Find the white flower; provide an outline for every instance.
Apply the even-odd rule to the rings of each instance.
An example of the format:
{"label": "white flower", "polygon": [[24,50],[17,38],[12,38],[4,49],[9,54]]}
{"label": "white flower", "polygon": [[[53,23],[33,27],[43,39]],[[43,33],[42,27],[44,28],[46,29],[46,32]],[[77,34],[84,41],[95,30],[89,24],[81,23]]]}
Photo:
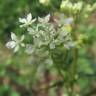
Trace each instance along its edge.
{"label": "white flower", "polygon": [[74,47],[75,47],[76,43],[71,41],[67,42],[64,44],[64,46],[66,49],[70,49]]}
{"label": "white flower", "polygon": [[49,14],[43,18],[39,17],[38,16],[38,21],[42,23],[48,23],[50,19],[50,14]]}
{"label": "white flower", "polygon": [[30,25],[36,21],[36,17],[35,19],[32,19],[32,17],[31,13],[29,13],[26,18],[19,18],[19,22],[23,24],[20,25],[20,27],[25,27]]}
{"label": "white flower", "polygon": [[35,48],[35,47],[30,44],[28,44],[27,43],[25,52],[28,54],[32,54],[34,52]]}
{"label": "white flower", "polygon": [[11,38],[12,40],[7,43],[6,46],[7,48],[15,50],[13,51],[16,52],[20,49],[20,46],[24,47],[25,46],[23,42],[24,38],[25,38],[23,34],[19,40],[18,37],[13,33],[11,33]]}

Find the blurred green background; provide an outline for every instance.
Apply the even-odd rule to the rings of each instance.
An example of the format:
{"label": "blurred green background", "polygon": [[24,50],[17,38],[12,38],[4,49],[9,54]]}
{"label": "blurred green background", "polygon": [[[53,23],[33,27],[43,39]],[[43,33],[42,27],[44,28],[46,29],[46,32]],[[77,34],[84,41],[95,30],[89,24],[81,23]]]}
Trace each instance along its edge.
{"label": "blurred green background", "polygon": [[[62,0],[16,0],[0,0],[0,96],[48,96],[41,92],[39,91],[38,90],[38,86],[42,86],[43,87],[45,86],[43,80],[43,79],[48,78],[53,78],[52,83],[56,82],[57,79],[58,81],[58,77],[57,72],[53,66],[47,65],[42,64],[38,66],[39,65],[30,64],[31,62],[31,57],[30,57],[25,54],[14,54],[8,50],[5,46],[5,43],[9,40],[10,36],[10,32],[14,32],[18,34],[20,34],[21,30],[19,28],[18,18],[26,15],[30,12],[32,13],[33,17],[42,16],[44,16],[49,13],[53,15],[56,11],[59,15],[60,13],[60,5],[62,1]],[[96,26],[96,12],[94,11],[89,17],[86,21],[83,22],[83,26],[81,22],[77,31],[83,34],[87,35],[88,38],[86,46],[82,47],[79,51],[78,64],[78,73],[80,74],[79,78],[77,75],[78,80],[76,82],[74,90],[78,93],[87,94],[86,96],[92,96],[94,95],[89,95],[92,94],[87,92],[91,91],[95,94],[94,96],[96,96]],[[49,96],[58,96],[56,92],[56,88],[54,88],[50,90],[50,94]],[[90,3],[92,3],[96,2],[95,0],[91,0]],[[84,1],[88,2],[90,1],[86,0]],[[69,61],[70,59],[70,55],[68,59]],[[74,1],[79,1],[77,0],[71,0]],[[38,94],[36,95],[35,93],[37,92]],[[59,90],[63,90],[61,89],[59,88]],[[82,96],[84,95],[79,95]]]}

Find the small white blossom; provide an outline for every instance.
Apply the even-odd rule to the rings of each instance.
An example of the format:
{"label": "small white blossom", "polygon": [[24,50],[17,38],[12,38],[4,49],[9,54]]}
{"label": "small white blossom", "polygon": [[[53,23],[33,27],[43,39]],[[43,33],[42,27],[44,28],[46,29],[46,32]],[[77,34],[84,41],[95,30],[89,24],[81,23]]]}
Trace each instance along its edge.
{"label": "small white blossom", "polygon": [[43,18],[39,17],[38,16],[38,21],[42,23],[48,23],[50,19],[50,14],[49,14]]}
{"label": "small white blossom", "polygon": [[13,33],[11,33],[11,38],[12,40],[7,43],[6,46],[7,48],[15,50],[13,51],[16,52],[20,49],[20,46],[24,47],[25,46],[23,42],[24,38],[25,38],[23,34],[19,40],[18,37]]}
{"label": "small white blossom", "polygon": [[65,42],[64,46],[66,49],[70,49],[74,47],[76,44],[75,42],[70,41],[66,43]]}
{"label": "small white blossom", "polygon": [[20,25],[20,27],[26,27],[30,25],[36,21],[36,17],[35,19],[32,19],[32,17],[31,13],[29,13],[26,18],[19,18],[19,22],[23,24]]}
{"label": "small white blossom", "polygon": [[25,53],[26,52],[28,54],[32,54],[34,52],[35,48],[35,46],[34,48],[31,44],[27,44],[26,47]]}

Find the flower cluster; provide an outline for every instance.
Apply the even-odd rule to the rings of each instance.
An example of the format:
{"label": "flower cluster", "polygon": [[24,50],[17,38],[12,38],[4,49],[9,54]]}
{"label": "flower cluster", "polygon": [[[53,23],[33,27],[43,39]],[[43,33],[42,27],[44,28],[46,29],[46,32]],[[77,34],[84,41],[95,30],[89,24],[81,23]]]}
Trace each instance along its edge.
{"label": "flower cluster", "polygon": [[64,0],[66,1],[62,1],[61,6],[60,5],[61,9],[72,12],[76,13],[80,11],[82,8],[83,4],[84,3],[80,1],[76,3],[73,3],[68,0]]}
{"label": "flower cluster", "polygon": [[[66,26],[64,26],[64,23],[63,23],[59,26],[56,26],[59,28],[55,28],[54,24],[49,22],[50,20],[50,14],[49,14],[46,16],[42,18],[40,17],[37,18],[39,19],[32,19],[32,17],[31,13],[29,13],[26,18],[19,18],[19,20],[20,24],[21,22],[20,27],[24,28],[22,27],[26,27],[26,28],[28,32],[28,34],[26,34],[31,36],[32,43],[29,44],[23,43],[23,41],[25,38],[25,37],[23,34],[20,39],[13,33],[11,33],[11,35],[12,41],[10,41],[5,45],[9,48],[14,49],[14,52],[16,52],[20,49],[20,45],[21,47],[25,47],[25,51],[28,53],[32,53],[37,49],[47,48],[48,51],[48,49],[51,50],[58,48],[56,47],[60,47],[62,46],[67,49],[69,49],[75,46],[75,42],[73,42],[70,32],[67,30]],[[71,20],[72,22],[72,18],[68,18],[70,19],[66,19],[64,22],[65,22],[65,25],[67,24],[67,20],[68,21],[68,25]]]}
{"label": "flower cluster", "polygon": [[[60,6],[61,10],[65,12],[66,10],[67,13],[73,15],[71,14],[76,14],[81,12],[82,14],[84,11],[84,14],[87,14],[91,12],[95,9],[96,9],[96,3],[95,3],[92,5],[87,3],[84,2],[86,1],[82,1],[74,2],[74,3],[69,0],[62,0],[61,5]],[[82,9],[82,13],[81,11]],[[85,5],[86,4],[86,7]]]}

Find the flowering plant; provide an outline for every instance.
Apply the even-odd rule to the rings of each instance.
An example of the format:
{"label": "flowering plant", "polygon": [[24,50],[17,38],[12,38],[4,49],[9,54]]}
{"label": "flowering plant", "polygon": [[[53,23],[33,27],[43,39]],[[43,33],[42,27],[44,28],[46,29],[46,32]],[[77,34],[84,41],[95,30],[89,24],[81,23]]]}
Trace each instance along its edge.
{"label": "flowering plant", "polygon": [[[16,33],[11,33],[11,35],[12,41],[10,41],[5,45],[9,48],[14,49],[14,52],[20,51],[19,50],[20,45],[19,47],[20,44],[22,48],[23,47],[25,47],[25,50],[27,50],[26,52],[30,53],[28,51],[29,48],[33,48],[30,50],[34,50],[34,51],[38,49],[47,48],[47,50],[50,50],[55,49],[62,46],[62,47],[66,49],[70,49],[74,47],[75,47],[76,44],[77,43],[72,40],[71,32],[70,34],[69,30],[67,30],[66,25],[67,25],[73,22],[70,22],[71,20],[69,22],[69,18],[65,20],[65,23],[61,24],[62,25],[58,25],[57,24],[58,28],[55,28],[54,24],[50,23],[50,14],[49,14],[43,18],[39,17],[38,16],[38,20],[34,19],[32,19],[32,16],[30,12],[29,14],[28,14],[26,19],[24,18],[19,18],[19,22],[21,23],[20,26],[21,28],[26,27],[27,31],[27,35],[30,35],[32,39],[31,42],[31,44],[23,43],[23,42],[26,37],[25,35],[22,35],[20,41],[19,38],[14,34]],[[68,24],[66,23],[68,21],[69,23]]]}
{"label": "flowering plant", "polygon": [[[76,32],[78,27],[78,22],[81,22],[82,18],[84,16],[85,17],[95,9],[96,5],[94,3],[92,6],[90,5],[85,6],[83,10],[84,2],[82,1],[75,3],[70,2],[72,1],[66,0],[64,1],[62,1],[61,6],[60,5],[61,10],[68,14],[66,15],[71,17],[67,18],[60,18],[65,16],[62,16],[56,19],[54,17],[52,21],[51,20],[52,18],[50,14],[42,18],[40,17],[36,18],[32,18],[32,14],[30,13],[25,17],[27,18],[19,18],[20,26],[21,29],[25,29],[27,31],[24,35],[24,32],[20,38],[12,32],[11,35],[11,39],[13,39],[6,44],[6,45],[9,49],[13,49],[14,54],[15,53],[19,51],[21,51],[20,48],[24,47],[24,52],[25,52],[31,56],[31,64],[35,64],[39,65],[41,64],[45,64],[45,66],[48,66],[48,65],[53,66],[55,67],[65,83],[65,88],[70,96],[76,96],[74,92],[74,81],[76,81],[78,77],[77,67],[78,53],[78,49],[83,42],[84,36],[81,34],[78,35]],[[30,41],[26,41],[27,36],[30,36],[31,40]],[[82,17],[78,16],[78,14],[83,14],[83,15]],[[77,35],[79,36],[76,36]],[[47,65],[46,64],[47,62]]]}

